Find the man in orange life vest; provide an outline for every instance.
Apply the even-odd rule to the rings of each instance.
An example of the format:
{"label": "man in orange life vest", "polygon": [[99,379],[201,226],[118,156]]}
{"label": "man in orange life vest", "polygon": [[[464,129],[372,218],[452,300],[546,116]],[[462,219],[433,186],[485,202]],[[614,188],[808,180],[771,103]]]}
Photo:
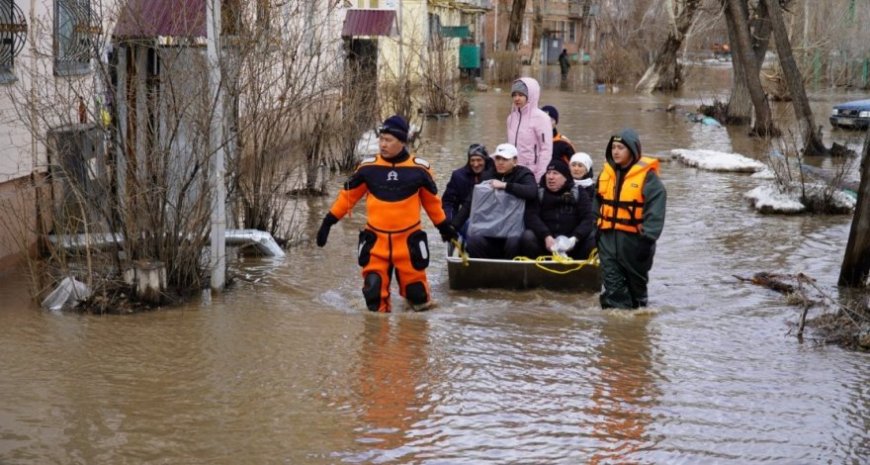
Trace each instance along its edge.
{"label": "man in orange life vest", "polygon": [[395,115],[385,120],[379,130],[379,155],[364,160],[349,178],[325,217],[317,234],[317,245],[322,247],[326,244],[330,228],[349,212],[362,197],[368,194],[366,202],[367,224],[359,236],[358,259],[364,282],[362,291],[369,311],[391,312],[390,287],[393,271],[397,276],[400,292],[416,311],[428,308],[431,302],[430,291],[425,270],[429,263],[428,237],[421,227],[420,208],[424,208],[445,242],[458,237],[455,230],[446,218],[428,162],[409,154],[406,146],[409,128],[408,123],[401,116]]}
{"label": "man in orange life vest", "polygon": [[606,149],[606,163],[598,180],[596,198],[593,207],[598,213],[598,248],[604,289],[600,296],[601,308],[621,308],[632,309],[647,305],[647,291],[648,273],[652,266],[656,242],[663,230],[666,205],[666,191],[658,175],[660,163],[656,159],[642,156],[640,139],[633,129],[625,129],[611,138]]}

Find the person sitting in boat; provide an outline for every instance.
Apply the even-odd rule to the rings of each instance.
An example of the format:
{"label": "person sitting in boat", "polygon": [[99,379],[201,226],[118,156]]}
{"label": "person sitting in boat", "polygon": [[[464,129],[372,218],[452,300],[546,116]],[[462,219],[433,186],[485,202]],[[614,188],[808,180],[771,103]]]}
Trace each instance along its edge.
{"label": "person sitting in boat", "polygon": [[572,141],[558,131],[559,115],[557,108],[551,105],[546,105],[540,109],[548,114],[551,120],[553,137],[552,138],[552,160],[561,160],[568,165],[571,157],[575,152]]}
{"label": "person sitting in boat", "polygon": [[589,154],[582,152],[573,154],[570,160],[570,165],[571,175],[576,185],[585,189],[590,200],[595,198],[595,181],[592,167],[593,162]]}
{"label": "person sitting in boat", "polygon": [[[518,254],[520,241],[523,230],[523,212],[537,196],[537,185],[533,172],[528,168],[518,165],[516,147],[509,143],[499,144],[493,155],[495,170],[486,174],[482,182],[473,188],[471,197],[463,203],[452,222],[454,228],[460,228],[468,221],[466,241],[466,251],[472,258],[511,259]],[[512,207],[519,206],[505,211],[491,208],[499,203]],[[483,202],[489,198],[492,202]]]}
{"label": "person sitting in boat", "polygon": [[586,259],[595,245],[595,216],[591,200],[584,189],[575,184],[569,166],[559,160],[555,160],[548,165],[537,196],[525,212],[524,219],[527,228],[522,235],[521,250],[526,257],[536,257],[550,253],[557,253],[576,259]]}
{"label": "person sitting in boat", "polygon": [[469,199],[474,186],[481,182],[486,172],[494,171],[494,165],[484,145],[475,143],[470,145],[467,152],[467,162],[464,166],[453,171],[442,196],[442,206],[448,220],[452,220],[465,200]]}

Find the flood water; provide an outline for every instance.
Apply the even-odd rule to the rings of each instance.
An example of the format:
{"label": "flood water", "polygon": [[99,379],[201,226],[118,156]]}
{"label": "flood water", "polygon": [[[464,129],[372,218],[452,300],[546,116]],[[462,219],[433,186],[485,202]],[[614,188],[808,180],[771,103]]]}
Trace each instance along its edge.
{"label": "flood water", "polygon": [[[741,196],[763,181],[745,175],[706,172],[673,163],[662,164],[662,177],[668,191],[667,221],[651,274],[649,312],[601,312],[596,295],[497,291],[449,291],[444,261],[433,260],[428,273],[438,308],[422,313],[372,314],[365,310],[355,252],[357,232],[364,221],[362,208],[334,228],[325,249],[302,244],[281,261],[247,259],[235,267],[243,278],[231,291],[181,307],[128,316],[88,316],[43,312],[29,300],[22,270],[5,274],[0,287],[0,464],[343,464],[677,464],[870,464],[870,356],[797,339],[790,332],[800,313],[777,293],[736,280],[760,271],[809,274],[833,298],[850,224],[850,216],[765,216],[753,213]],[[726,129],[689,123],[683,115],[656,111],[672,103],[689,108],[728,89],[727,69],[698,71],[680,96],[639,96],[629,92],[598,95],[578,69],[566,89],[560,90],[554,68],[544,80],[544,103],[559,107],[562,131],[592,156],[599,173],[608,136],[625,125],[638,129],[646,153],[661,153],[673,148],[708,148],[765,159],[766,145],[744,137],[745,129]],[[471,96],[472,117],[426,122],[421,154],[434,165],[442,189],[451,169],[463,165],[468,144],[481,141],[491,148],[503,141],[510,96],[493,90]],[[857,135],[830,130],[826,120],[830,104],[854,96],[829,92],[813,94],[813,105],[828,144],[834,139],[860,149]],[[304,200],[313,215],[305,226],[312,237],[331,199]],[[806,162],[826,168],[841,162],[818,158]],[[445,246],[433,240],[433,256],[443,255]],[[429,223],[430,239],[439,237]]]}

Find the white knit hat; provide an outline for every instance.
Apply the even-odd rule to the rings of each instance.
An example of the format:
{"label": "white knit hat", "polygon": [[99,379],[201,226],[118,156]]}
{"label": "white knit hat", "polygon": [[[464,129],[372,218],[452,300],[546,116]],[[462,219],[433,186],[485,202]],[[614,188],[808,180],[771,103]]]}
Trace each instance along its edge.
{"label": "white knit hat", "polygon": [[570,160],[570,163],[577,163],[577,162],[581,163],[586,167],[587,171],[591,170],[592,166],[593,166],[593,162],[589,154],[582,152],[578,152],[573,155]]}

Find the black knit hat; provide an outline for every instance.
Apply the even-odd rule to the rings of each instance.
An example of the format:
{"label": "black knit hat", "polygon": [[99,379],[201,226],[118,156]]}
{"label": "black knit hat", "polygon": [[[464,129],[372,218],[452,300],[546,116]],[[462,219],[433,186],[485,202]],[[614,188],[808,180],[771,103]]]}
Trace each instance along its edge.
{"label": "black knit hat", "polygon": [[406,143],[408,139],[409,126],[405,119],[398,115],[393,115],[385,120],[378,130],[378,134],[391,134],[403,143]]}
{"label": "black knit hat", "polygon": [[547,171],[555,170],[564,176],[568,180],[574,179],[572,178],[569,166],[560,160],[553,160],[547,167]]}
{"label": "black knit hat", "polygon": [[559,115],[558,111],[555,107],[550,105],[546,105],[546,106],[541,107],[541,110],[548,114],[550,118],[554,120],[557,125],[559,121]]}

